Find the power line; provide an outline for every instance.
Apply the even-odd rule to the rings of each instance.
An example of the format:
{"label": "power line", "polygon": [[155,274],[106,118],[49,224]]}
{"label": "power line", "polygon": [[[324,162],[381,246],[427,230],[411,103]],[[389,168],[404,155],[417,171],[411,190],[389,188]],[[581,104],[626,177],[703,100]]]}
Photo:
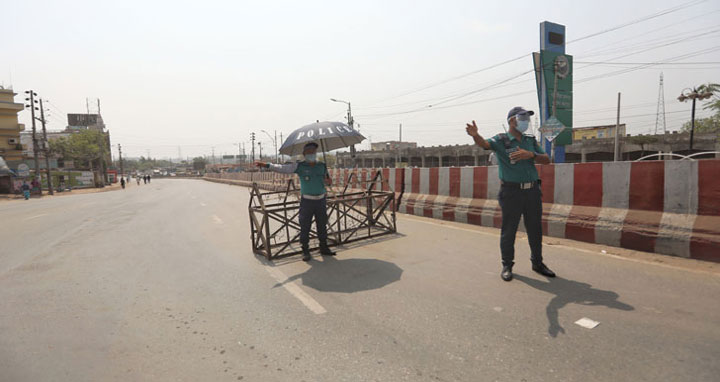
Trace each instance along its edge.
{"label": "power line", "polygon": [[[694,0],[648,15],[644,16],[616,26],[586,35],[574,40],[568,41],[567,44],[570,44],[624,28],[633,25],[667,15],[707,1],[708,0]],[[528,54],[524,54],[486,67],[485,67],[429,84],[413,90],[383,99],[371,105],[402,97],[432,88],[450,82],[464,78],[517,61],[528,56]]]}
{"label": "power line", "polygon": [[660,11],[650,15],[644,16],[634,20],[597,32],[578,38],[574,40],[568,41],[567,44],[573,43],[595,37],[599,35],[611,32],[630,26],[646,21],[651,20],[675,12],[704,2],[708,0],[695,0],[683,4]]}

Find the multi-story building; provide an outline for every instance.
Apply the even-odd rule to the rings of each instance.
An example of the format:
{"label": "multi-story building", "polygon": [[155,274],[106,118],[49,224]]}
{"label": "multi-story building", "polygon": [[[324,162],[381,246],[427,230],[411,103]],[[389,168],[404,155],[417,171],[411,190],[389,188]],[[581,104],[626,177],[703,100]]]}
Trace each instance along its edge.
{"label": "multi-story building", "polygon": [[17,94],[11,89],[6,89],[0,86],[0,154],[11,168],[17,162],[22,160],[23,149],[20,138],[20,132],[24,130],[24,125],[18,122],[18,113],[24,109],[24,104],[15,102],[13,97]]}
{"label": "multi-story building", "polygon": [[375,142],[371,144],[371,151],[380,151],[399,150],[397,149],[403,150],[408,149],[417,148],[417,143],[415,142],[388,141],[383,142]]}

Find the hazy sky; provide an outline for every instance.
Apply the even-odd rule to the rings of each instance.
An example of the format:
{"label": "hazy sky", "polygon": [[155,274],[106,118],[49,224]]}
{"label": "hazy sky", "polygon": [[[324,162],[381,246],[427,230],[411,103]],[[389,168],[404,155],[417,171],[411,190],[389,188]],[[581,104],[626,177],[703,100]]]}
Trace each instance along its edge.
{"label": "hazy sky", "polygon": [[[498,86],[441,105],[470,103],[462,106],[414,112],[451,96],[484,88],[532,69],[531,52],[539,50],[539,22],[547,20],[566,25],[569,41],[681,5],[681,10],[567,45],[567,52],[575,58],[574,127],[614,123],[617,92],[623,92],[623,119],[631,134],[654,131],[659,72],[665,73],[665,94],[668,128],[674,130],[690,117],[690,105],[675,100],[683,88],[707,82],[720,82],[720,1],[657,1],[367,1],[61,1],[5,0],[0,51],[0,81],[20,92],[31,88],[49,101],[51,129],[63,129],[66,124],[65,113],[85,113],[85,98],[101,100],[102,113],[114,145],[121,143],[127,156],[179,157],[209,154],[214,145],[216,155],[237,153],[236,143],[245,142],[249,154],[250,131],[256,131],[267,153],[272,144],[262,130],[287,134],[297,127],[319,120],[344,120],[346,105],[328,101],[332,97],[350,101],[361,132],[374,141],[397,139],[398,124],[403,123],[403,139],[426,145],[471,143],[464,131],[464,121],[477,120],[484,135],[500,132],[508,109],[517,105],[538,110],[533,73],[525,74]],[[677,62],[710,62],[703,65],[666,64],[583,82],[579,80],[634,67],[633,63],[673,60]],[[414,93],[405,93],[523,55],[521,60]],[[29,111],[21,112],[21,120],[30,128]]]}

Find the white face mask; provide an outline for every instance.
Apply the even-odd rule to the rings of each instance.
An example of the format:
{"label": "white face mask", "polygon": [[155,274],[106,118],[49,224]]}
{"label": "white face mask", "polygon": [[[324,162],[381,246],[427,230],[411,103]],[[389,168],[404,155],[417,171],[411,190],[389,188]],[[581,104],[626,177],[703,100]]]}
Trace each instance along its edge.
{"label": "white face mask", "polygon": [[316,154],[312,153],[314,154],[304,154],[304,157],[306,161],[311,162],[315,162],[316,160]]}
{"label": "white face mask", "polygon": [[516,127],[515,125],[516,130],[522,134],[528,130],[530,126],[530,116],[526,114],[517,114],[519,115],[514,116],[516,123]]}
{"label": "white face mask", "polygon": [[523,133],[528,130],[530,123],[530,121],[528,120],[523,121],[521,120],[517,120],[516,123],[516,129],[521,133]]}

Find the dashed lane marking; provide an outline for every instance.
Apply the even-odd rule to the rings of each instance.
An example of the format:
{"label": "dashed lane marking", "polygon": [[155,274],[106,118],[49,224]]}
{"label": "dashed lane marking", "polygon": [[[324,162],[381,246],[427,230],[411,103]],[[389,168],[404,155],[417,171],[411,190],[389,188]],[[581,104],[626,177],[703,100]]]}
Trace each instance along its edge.
{"label": "dashed lane marking", "polygon": [[266,264],[265,268],[272,277],[279,283],[292,295],[299,300],[311,311],[316,314],[323,314],[328,311],[314,299],[304,291],[294,281],[290,282],[287,282],[288,278],[283,272],[270,264]]}

